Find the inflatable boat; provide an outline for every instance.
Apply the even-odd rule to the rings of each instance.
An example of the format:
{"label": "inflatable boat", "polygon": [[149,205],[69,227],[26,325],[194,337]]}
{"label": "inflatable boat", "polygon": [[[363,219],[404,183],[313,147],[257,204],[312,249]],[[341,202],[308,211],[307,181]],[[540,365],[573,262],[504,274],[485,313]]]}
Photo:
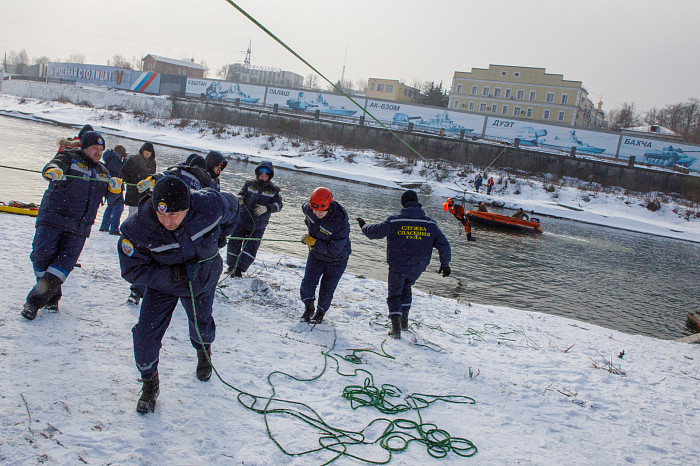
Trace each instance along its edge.
{"label": "inflatable boat", "polygon": [[0,201],[0,212],[4,212],[23,215],[37,216],[39,208],[36,204],[31,203],[27,204],[14,201],[7,203]]}
{"label": "inflatable boat", "polygon": [[494,226],[543,233],[538,219],[534,218],[527,220],[519,219],[494,213],[474,210],[467,210],[466,214],[470,222],[479,223]]}

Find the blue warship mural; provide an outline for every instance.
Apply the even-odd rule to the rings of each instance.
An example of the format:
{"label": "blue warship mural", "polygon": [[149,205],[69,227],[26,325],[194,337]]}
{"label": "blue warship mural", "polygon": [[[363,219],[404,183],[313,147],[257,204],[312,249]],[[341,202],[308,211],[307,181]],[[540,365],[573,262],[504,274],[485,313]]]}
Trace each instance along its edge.
{"label": "blue warship mural", "polygon": [[223,90],[221,83],[217,82],[212,82],[206,90],[205,95],[206,99],[218,100],[223,101],[223,100],[232,101],[238,99],[244,103],[254,103],[258,102],[259,98],[253,98],[241,91],[238,83],[230,85],[229,89]]}
{"label": "blue warship mural", "polygon": [[675,148],[670,145],[660,150],[655,149],[644,153],[645,161],[648,163],[665,167],[672,167],[675,165],[679,165],[688,168],[697,161],[697,157],[693,157],[686,155],[689,152],[700,152],[700,151],[685,151],[679,148]]}
{"label": "blue warship mural", "polygon": [[605,152],[605,148],[595,147],[579,140],[575,130],[570,130],[568,137],[562,137],[556,136],[550,140],[545,138],[548,133],[546,129],[536,130],[529,126],[521,128],[515,136],[520,139],[520,144],[528,146],[536,146],[561,150],[564,151],[569,151],[572,147],[576,147],[577,153],[599,154]]}
{"label": "blue warship mural", "polygon": [[356,110],[349,109],[343,106],[332,106],[326,101],[320,93],[317,96],[315,100],[306,100],[303,92],[299,92],[296,99],[288,99],[286,102],[287,106],[295,110],[308,111],[312,111],[319,110],[321,113],[344,116],[352,116],[358,111]]}
{"label": "blue warship mural", "polygon": [[473,132],[473,128],[467,128],[452,121],[449,115],[446,111],[438,113],[433,117],[428,120],[424,120],[421,116],[409,116],[404,113],[396,113],[393,118],[393,124],[397,126],[408,127],[409,123],[412,123],[415,129],[424,129],[439,130],[443,129],[447,132],[459,133],[464,130],[465,134]]}

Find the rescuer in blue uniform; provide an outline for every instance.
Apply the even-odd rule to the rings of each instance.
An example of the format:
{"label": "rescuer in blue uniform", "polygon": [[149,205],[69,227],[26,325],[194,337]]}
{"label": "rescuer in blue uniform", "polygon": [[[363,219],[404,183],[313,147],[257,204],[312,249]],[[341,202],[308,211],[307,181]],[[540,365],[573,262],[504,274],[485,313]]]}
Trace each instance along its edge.
{"label": "rescuer in blue uniform", "polygon": [[408,317],[412,299],[412,286],[428,266],[431,258],[433,247],[438,250],[440,261],[439,273],[446,277],[452,272],[449,266],[451,258],[451,251],[449,243],[435,221],[426,216],[415,192],[410,190],[404,192],[401,198],[402,209],[399,215],[391,216],[381,223],[369,225],[361,218],[356,218],[364,235],[371,239],[387,238],[388,288],[387,302],[392,329],[388,334],[394,338],[400,338],[402,329],[408,330]]}
{"label": "rescuer in blue uniform", "polygon": [[220,152],[216,151],[210,151],[205,158],[205,162],[206,170],[209,175],[214,182],[216,191],[220,191],[220,182],[219,177],[221,173],[226,167],[228,162],[224,156]]}
{"label": "rescuer in blue uniform", "polygon": [[185,309],[188,319],[191,344],[197,350],[198,362],[196,373],[199,380],[206,381],[211,377],[211,345],[215,337],[215,324],[212,314],[212,308],[215,290],[223,265],[218,246],[219,237],[228,233],[238,218],[238,202],[233,195],[208,189],[192,191],[178,177],[166,176],[156,181],[151,199],[142,203],[136,213],[122,223],[118,250],[122,275],[128,282],[146,287],[141,306],[139,320],[132,330],[135,360],[143,381],[143,391],[137,405],[138,413],[153,412],[159,391],[158,364],[162,338],[169,325],[173,311],[179,301]]}
{"label": "rescuer in blue uniform", "polygon": [[232,239],[228,239],[227,257],[228,273],[240,278],[254,261],[262,238],[269,221],[271,213],[280,212],[283,206],[280,189],[270,181],[274,176],[274,169],[271,162],[266,161],[258,165],[255,170],[256,179],[246,181],[238,196],[241,207],[240,219],[234,231],[232,236],[250,238],[255,239],[250,241]]}
{"label": "rescuer in blue uniform", "polygon": [[58,303],[62,295],[61,286],[73,269],[81,253],[103,199],[109,190],[114,193],[120,193],[122,189],[122,181],[118,178],[110,178],[108,169],[100,162],[105,146],[104,138],[97,132],[87,131],[82,136],[80,149],[74,148],[61,150],[42,170],[42,175],[49,181],[49,185],[43,196],[37,217],[35,234],[32,246],[31,260],[37,280],[36,284],[28,295],[20,315],[32,321],[40,308],[58,312]]}
{"label": "rescuer in blue uniform", "polygon": [[[302,206],[308,233],[302,237],[302,242],[308,245],[310,251],[307,259],[304,276],[300,288],[300,297],[306,307],[300,321],[320,324],[329,308],[332,301],[334,292],[346,267],[351,250],[349,235],[350,231],[349,218],[345,209],[333,199],[331,191],[323,186],[314,190],[309,201]],[[320,285],[318,299],[318,306],[314,312],[315,293],[320,279]]]}

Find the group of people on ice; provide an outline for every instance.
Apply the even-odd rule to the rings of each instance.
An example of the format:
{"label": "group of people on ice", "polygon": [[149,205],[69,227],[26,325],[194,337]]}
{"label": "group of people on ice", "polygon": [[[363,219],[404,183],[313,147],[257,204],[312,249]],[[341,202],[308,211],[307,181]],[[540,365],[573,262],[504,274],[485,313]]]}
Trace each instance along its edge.
{"label": "group of people on ice", "polygon": [[[228,163],[220,152],[210,151],[205,158],[194,153],[184,162],[157,173],[154,145],[145,142],[137,155],[127,158],[123,145],[106,152],[103,136],[87,124],[69,146],[62,146],[41,172],[49,182],[40,205],[31,255],[36,281],[21,312],[26,319],[33,320],[40,309],[57,312],[62,285],[75,266],[104,198],[107,204],[100,230],[120,236],[117,245],[122,277],[132,285],[128,302],[141,305],[139,319],[132,329],[135,361],[144,385],[136,407],[139,413],[153,412],[159,392],[158,362],[161,343],[178,301],[188,316],[190,340],[198,355],[196,375],[200,381],[208,381],[212,375],[211,350],[216,328],[212,310],[216,286],[224,269],[220,249],[226,247],[227,275],[240,278],[254,261],[271,214],[282,211],[283,203],[279,188],[273,183],[274,169],[270,162],[263,162],[255,168],[255,179],[247,180],[237,196],[220,190],[219,176]],[[387,302],[391,324],[390,337],[400,338],[402,329],[408,329],[408,318],[412,300],[411,288],[429,264],[433,248],[438,249],[440,260],[439,274],[450,276],[451,247],[434,220],[426,216],[415,192],[410,190],[401,195],[401,212],[377,224],[368,224],[360,217],[355,218],[364,235],[370,239],[386,238],[389,269]],[[326,187],[318,187],[301,207],[307,229],[301,240],[310,248],[299,294],[305,307],[300,320],[316,324],[323,322],[351,254],[349,214]],[[119,225],[125,203],[129,208],[128,218]]]}

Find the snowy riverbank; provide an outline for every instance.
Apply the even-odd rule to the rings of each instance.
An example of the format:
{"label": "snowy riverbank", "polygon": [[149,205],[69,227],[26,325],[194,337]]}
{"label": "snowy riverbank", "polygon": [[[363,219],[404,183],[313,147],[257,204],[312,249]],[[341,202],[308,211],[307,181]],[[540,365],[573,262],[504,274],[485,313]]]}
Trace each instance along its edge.
{"label": "snowy riverbank", "polygon": [[[189,342],[184,311],[178,306],[161,352],[161,393],[155,414],[143,417],[134,412],[140,386],[132,354],[131,328],[137,320],[138,308],[124,304],[129,288],[120,277],[114,236],[94,231],[65,287],[60,314],[41,312],[35,321],[27,321],[18,314],[34,279],[28,258],[35,225],[31,217],[3,215],[0,230],[7,253],[0,257],[5,292],[0,297],[0,329],[0,461],[4,464],[52,463],[61,464],[321,464],[337,456],[331,451],[300,454],[336,442],[321,432],[332,428],[356,432],[365,428],[365,444],[349,446],[347,451],[366,461],[387,461],[390,455],[377,442],[391,421],[402,419],[432,424],[450,434],[456,447],[467,448],[464,438],[479,448],[474,458],[463,458],[450,450],[442,460],[432,458],[423,444],[413,440],[405,451],[393,453],[392,464],[610,464],[633,463],[693,464],[700,453],[695,436],[700,424],[693,395],[700,377],[700,346],[631,335],[547,314],[466,303],[415,292],[411,329],[401,341],[386,340],[385,283],[345,274],[325,322],[314,328],[297,321],[302,309],[297,294],[304,263],[298,260],[263,253],[244,279],[226,280],[214,304],[217,332],[213,360],[219,374],[233,389],[215,378],[204,384],[195,378],[196,354]],[[387,401],[393,405],[412,405],[411,393],[431,402],[441,394],[460,404],[438,400],[421,410],[384,414],[373,407],[353,408],[342,392],[347,385],[365,385],[365,370],[374,376],[370,388],[391,384],[403,392]],[[293,415],[310,414],[311,407],[328,427],[310,427]],[[236,400],[240,390],[259,397],[255,409],[279,410],[266,416],[243,407],[252,403],[248,395]],[[361,366],[340,359],[364,348],[378,353],[360,352]],[[359,464],[345,457],[335,464]],[[418,436],[402,423],[406,436]],[[389,443],[398,449],[402,443],[395,439]],[[343,377],[358,370],[356,377]]]}
{"label": "snowy riverbank", "polygon": [[[214,128],[196,123],[183,124],[179,121],[145,119],[113,110],[87,108],[70,104],[21,98],[0,93],[0,114],[30,119],[73,125],[77,128],[88,122],[104,133],[109,144],[109,134],[194,150],[219,150],[231,157],[253,161],[270,160],[278,167],[323,175],[397,189],[415,185],[440,197],[461,196],[466,188],[467,205],[481,201],[513,208],[521,206],[527,211],[541,216],[546,215],[700,243],[700,207],[660,193],[652,193],[635,196],[620,189],[606,189],[576,180],[535,180],[511,177],[506,188],[507,174],[494,170],[488,174],[505,182],[497,184],[491,196],[474,193],[472,182],[479,167],[466,167],[467,173],[452,172],[440,181],[420,163],[414,166],[395,162],[397,158],[370,151],[347,150],[341,147],[273,135],[242,127]],[[660,209],[654,212],[647,209],[648,202],[655,199],[660,200]]]}

